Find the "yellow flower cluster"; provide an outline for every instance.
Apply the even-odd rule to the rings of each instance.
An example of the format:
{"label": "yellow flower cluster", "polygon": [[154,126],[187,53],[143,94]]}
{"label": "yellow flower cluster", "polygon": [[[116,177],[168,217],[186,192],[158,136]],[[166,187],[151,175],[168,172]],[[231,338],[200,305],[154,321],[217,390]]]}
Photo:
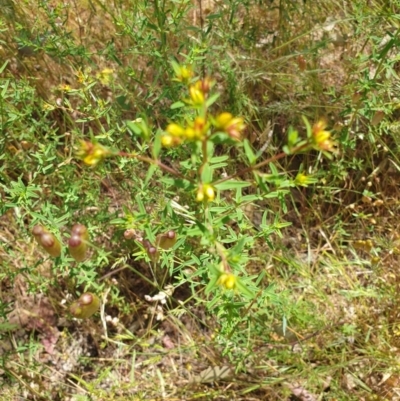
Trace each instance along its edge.
{"label": "yellow flower cluster", "polygon": [[203,117],[198,116],[191,122],[189,122],[187,127],[182,127],[181,125],[174,123],[169,124],[166,129],[166,133],[161,139],[162,145],[167,147],[179,145],[182,141],[187,140],[193,141],[198,140],[203,140],[207,136],[209,125]]}
{"label": "yellow flower cluster", "polygon": [[89,141],[80,140],[80,146],[77,152],[77,156],[82,159],[84,163],[90,166],[96,165],[107,157],[113,154],[110,150],[103,146],[97,143],[93,143]]}
{"label": "yellow flower cluster", "polygon": [[204,202],[212,202],[215,198],[215,191],[213,187],[209,184],[200,184],[200,185],[197,192],[196,199],[198,202],[206,201]]}
{"label": "yellow flower cluster", "polygon": [[177,80],[183,83],[188,83],[193,76],[194,74],[191,66],[190,65],[184,66],[180,66],[176,64],[173,64],[176,76],[176,80]]}
{"label": "yellow flower cluster", "polygon": [[327,125],[326,120],[322,119],[313,125],[312,130],[312,137],[313,145],[314,149],[319,150],[326,151],[330,151],[334,150],[335,143],[332,141],[330,132],[326,130]]}
{"label": "yellow flower cluster", "polygon": [[230,273],[222,273],[218,279],[217,282],[217,284],[222,286],[223,287],[228,290],[233,290],[236,288],[237,278],[234,274]]}

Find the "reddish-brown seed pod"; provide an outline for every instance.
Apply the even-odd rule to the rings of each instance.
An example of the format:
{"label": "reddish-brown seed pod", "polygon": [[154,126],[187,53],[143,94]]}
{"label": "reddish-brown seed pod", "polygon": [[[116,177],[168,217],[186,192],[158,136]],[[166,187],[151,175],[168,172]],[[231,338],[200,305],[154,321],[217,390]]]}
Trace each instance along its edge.
{"label": "reddish-brown seed pod", "polygon": [[81,304],[86,306],[92,304],[94,298],[93,294],[89,293],[84,293],[80,298]]}
{"label": "reddish-brown seed pod", "polygon": [[124,234],[124,238],[127,239],[131,239],[135,237],[136,233],[134,229],[128,229],[126,230],[125,230]]}
{"label": "reddish-brown seed pod", "polygon": [[98,311],[100,304],[100,300],[95,294],[91,293],[83,293],[80,298],[72,303],[70,307],[70,312],[73,316],[77,318],[82,319],[88,318]]}
{"label": "reddish-brown seed pod", "polygon": [[85,226],[81,224],[75,224],[72,228],[72,235],[76,235],[80,236],[83,240],[87,241],[89,237],[88,232],[86,226]]}
{"label": "reddish-brown seed pod", "polygon": [[32,233],[40,246],[48,253],[53,257],[59,257],[61,254],[61,245],[57,238],[50,232],[44,227],[40,225],[37,225],[33,228]]}
{"label": "reddish-brown seed pod", "polygon": [[81,224],[75,224],[72,228],[71,233],[71,237],[68,242],[69,251],[71,255],[77,262],[81,262],[85,260],[87,256],[87,245],[89,237],[88,231],[85,225]]}
{"label": "reddish-brown seed pod", "polygon": [[71,255],[77,262],[81,262],[85,260],[86,258],[86,254],[87,248],[86,241],[79,236],[74,234],[70,237],[70,238],[68,242],[68,248]]}
{"label": "reddish-brown seed pod", "polygon": [[149,246],[147,249],[147,253],[150,259],[154,262],[156,262],[158,259],[159,255],[157,250],[158,249],[153,246]]}
{"label": "reddish-brown seed pod", "polygon": [[157,245],[161,248],[165,250],[172,248],[175,244],[177,240],[177,237],[175,231],[171,230],[170,229],[167,233],[163,234],[159,234],[157,237]]}
{"label": "reddish-brown seed pod", "polygon": [[35,225],[33,229],[32,228],[32,233],[36,239],[36,237],[40,237],[44,232],[46,232],[43,226],[39,225]]}
{"label": "reddish-brown seed pod", "polygon": [[146,250],[151,247],[153,246],[151,245],[150,241],[146,240],[144,240],[143,239],[142,244],[146,249]]}

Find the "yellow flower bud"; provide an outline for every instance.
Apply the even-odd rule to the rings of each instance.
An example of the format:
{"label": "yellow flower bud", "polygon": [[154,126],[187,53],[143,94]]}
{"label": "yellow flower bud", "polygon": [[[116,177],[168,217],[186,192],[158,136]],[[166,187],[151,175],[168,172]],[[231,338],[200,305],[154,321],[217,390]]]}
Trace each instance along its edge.
{"label": "yellow flower bud", "polygon": [[218,285],[220,285],[226,289],[229,290],[235,289],[237,280],[237,278],[234,274],[230,273],[222,273],[218,279],[217,282]]}
{"label": "yellow flower bud", "polygon": [[174,137],[170,135],[165,135],[161,137],[161,144],[165,147],[171,147],[179,145],[182,141],[181,138],[177,137]]}
{"label": "yellow flower bud", "polygon": [[213,201],[215,198],[215,193],[214,189],[211,185],[207,184],[204,184],[200,185],[197,192],[196,199],[198,202],[205,201]]}
{"label": "yellow flower bud", "polygon": [[197,192],[196,199],[198,202],[202,202],[204,199],[205,198],[204,193],[202,189],[203,188],[199,188]]}
{"label": "yellow flower bud", "polygon": [[208,185],[206,185],[204,186],[204,190],[207,200],[209,201],[213,201],[215,198],[215,192],[212,186]]}
{"label": "yellow flower bud", "polygon": [[197,85],[192,85],[191,87],[190,85],[189,91],[190,97],[193,104],[193,105],[198,106],[199,106],[203,105],[205,101],[205,97],[203,91],[196,86]]}
{"label": "yellow flower bud", "polygon": [[236,285],[236,278],[233,274],[229,274],[226,280],[225,281],[225,288],[228,289],[234,289]]}
{"label": "yellow flower bud", "polygon": [[185,135],[185,130],[179,125],[175,123],[171,123],[167,126],[166,130],[168,133],[169,134],[174,137],[181,137]]}
{"label": "yellow flower bud", "polygon": [[178,66],[174,67],[176,75],[178,81],[185,83],[189,82],[189,81],[193,76],[193,71],[191,66],[189,65],[187,66]]}
{"label": "yellow flower bud", "polygon": [[295,184],[301,186],[307,186],[308,182],[308,177],[304,174],[299,172],[295,178]]}

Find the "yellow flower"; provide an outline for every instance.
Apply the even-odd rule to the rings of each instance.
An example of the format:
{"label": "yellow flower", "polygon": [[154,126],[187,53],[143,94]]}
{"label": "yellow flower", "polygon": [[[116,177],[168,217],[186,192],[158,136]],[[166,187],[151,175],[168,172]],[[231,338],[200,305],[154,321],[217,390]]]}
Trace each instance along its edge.
{"label": "yellow flower", "polygon": [[185,83],[189,82],[189,81],[193,76],[193,71],[191,66],[189,65],[187,66],[177,66],[175,70],[176,76],[178,81]]}
{"label": "yellow flower", "polygon": [[107,85],[110,83],[114,70],[109,68],[105,68],[100,72],[96,74],[97,79],[101,82],[102,85]]}
{"label": "yellow flower", "polygon": [[311,184],[318,182],[318,179],[315,178],[311,176],[307,176],[306,174],[302,173],[298,173],[295,178],[294,180],[294,184],[298,186],[301,186],[306,187]]}
{"label": "yellow flower", "polygon": [[191,102],[194,106],[201,106],[203,105],[205,101],[205,97],[204,93],[201,88],[200,89],[199,85],[194,84],[196,85],[192,85],[189,87],[189,91]]}
{"label": "yellow flower", "polygon": [[201,184],[198,189],[196,199],[198,202],[207,201],[205,202],[213,201],[215,198],[215,192],[213,187],[209,184]]}
{"label": "yellow flower", "polygon": [[307,184],[307,177],[306,175],[302,173],[298,173],[295,179],[295,184],[301,186],[303,186]]}
{"label": "yellow flower", "polygon": [[170,135],[174,137],[181,137],[185,135],[185,129],[179,125],[174,123],[172,123],[167,126],[166,130],[168,133]]}
{"label": "yellow flower", "polygon": [[194,121],[188,123],[188,126],[185,128],[178,124],[174,123],[169,124],[166,129],[166,134],[161,139],[163,146],[174,146],[180,144],[184,140],[200,140],[204,139],[207,134],[209,127],[209,125],[203,117],[197,116]]}
{"label": "yellow flower", "polygon": [[91,69],[86,67],[84,71],[80,70],[79,69],[76,73],[78,83],[83,84],[90,82],[90,78],[89,74],[91,73]]}
{"label": "yellow flower", "polygon": [[239,140],[241,139],[241,133],[245,128],[244,119],[240,117],[233,117],[231,113],[224,112],[217,116],[215,120],[215,124],[216,128],[221,130],[227,133],[232,139]]}
{"label": "yellow flower", "polygon": [[327,125],[326,120],[321,119],[313,125],[312,130],[312,135],[313,145],[316,150],[329,151],[333,151],[335,144],[331,139],[331,133],[326,130]]}
{"label": "yellow flower", "polygon": [[72,89],[70,85],[66,84],[61,84],[59,87],[60,91],[66,92],[70,92]]}
{"label": "yellow flower", "polygon": [[94,166],[107,157],[113,154],[111,151],[100,144],[82,140],[80,143],[80,148],[78,149],[77,156],[82,159],[84,163],[90,166]]}
{"label": "yellow flower", "polygon": [[161,141],[162,145],[166,147],[170,147],[179,145],[182,141],[182,140],[185,135],[185,129],[179,125],[174,123],[172,123],[167,126],[166,130],[166,134],[161,137]]}
{"label": "yellow flower", "polygon": [[222,273],[218,279],[217,282],[218,285],[220,285],[226,289],[229,290],[235,289],[237,280],[237,278],[234,274],[230,273]]}
{"label": "yellow flower", "polygon": [[182,141],[181,138],[167,134],[168,135],[163,135],[161,138],[161,144],[165,147],[171,147],[179,145]]}
{"label": "yellow flower", "polygon": [[196,117],[193,123],[190,123],[188,129],[187,127],[185,131],[185,135],[188,139],[197,140],[202,140],[207,134],[209,126],[206,121],[203,117],[197,116],[199,117]]}

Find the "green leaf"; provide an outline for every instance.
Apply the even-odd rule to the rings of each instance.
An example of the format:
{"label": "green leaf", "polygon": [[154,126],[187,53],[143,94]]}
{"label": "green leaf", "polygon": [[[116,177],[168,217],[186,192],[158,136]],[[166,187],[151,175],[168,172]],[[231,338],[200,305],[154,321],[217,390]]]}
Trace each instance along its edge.
{"label": "green leaf", "polygon": [[218,190],[230,190],[234,189],[247,187],[251,185],[252,184],[246,181],[228,180],[214,185]]}
{"label": "green leaf", "polygon": [[139,125],[136,123],[132,121],[126,121],[126,124],[129,130],[134,134],[138,136],[140,136],[142,132],[142,131]]}
{"label": "green leaf", "polygon": [[290,191],[286,190],[281,190],[279,191],[274,191],[269,193],[265,195],[265,198],[279,198],[290,193]]}
{"label": "green leaf", "polygon": [[229,251],[230,256],[241,254],[246,243],[252,241],[252,238],[250,237],[245,236],[241,238],[240,238],[236,245],[232,248]]}
{"label": "green leaf", "polygon": [[151,164],[146,175],[146,177],[144,183],[146,187],[152,177],[154,173],[158,168],[158,166],[154,164]]}
{"label": "green leaf", "polygon": [[214,169],[207,163],[206,162],[203,166],[202,172],[201,175],[201,181],[204,183],[209,183],[212,181],[213,171]]}
{"label": "green leaf", "polygon": [[152,149],[154,158],[157,159],[161,151],[161,137],[162,132],[159,128],[156,133],[155,138],[153,143],[153,147]]}
{"label": "green leaf", "polygon": [[249,142],[246,138],[243,142],[244,146],[245,153],[250,165],[253,165],[255,162],[257,158],[253,151]]}
{"label": "green leaf", "polygon": [[310,138],[312,137],[312,128],[310,123],[306,117],[304,116],[302,116],[302,118],[307,130],[307,137]]}
{"label": "green leaf", "polygon": [[146,210],[142,201],[140,194],[137,194],[135,197],[137,205],[139,209],[140,213],[145,214],[147,214]]}
{"label": "green leaf", "polygon": [[211,291],[216,287],[217,280],[218,282],[219,275],[213,274],[211,277],[209,282],[206,288],[205,289],[205,294],[208,295],[212,292]]}
{"label": "green leaf", "polygon": [[239,277],[236,282],[236,288],[238,292],[246,297],[250,298],[254,298],[254,294],[243,282]]}
{"label": "green leaf", "polygon": [[185,103],[181,101],[178,101],[174,103],[170,106],[170,109],[176,109],[180,108],[185,107]]}
{"label": "green leaf", "polygon": [[9,60],[7,60],[0,68],[0,73],[2,73],[6,67],[9,62]]}
{"label": "green leaf", "polygon": [[209,107],[221,96],[219,95],[221,94],[217,93],[215,94],[214,94],[208,98],[206,102],[206,106]]}
{"label": "green leaf", "polygon": [[210,164],[217,164],[225,161],[229,159],[229,156],[227,155],[224,155],[220,156],[216,156],[211,158],[210,160]]}
{"label": "green leaf", "polygon": [[295,146],[297,144],[298,140],[298,131],[294,129],[294,128],[290,126],[289,128],[288,137],[288,147],[291,148]]}

